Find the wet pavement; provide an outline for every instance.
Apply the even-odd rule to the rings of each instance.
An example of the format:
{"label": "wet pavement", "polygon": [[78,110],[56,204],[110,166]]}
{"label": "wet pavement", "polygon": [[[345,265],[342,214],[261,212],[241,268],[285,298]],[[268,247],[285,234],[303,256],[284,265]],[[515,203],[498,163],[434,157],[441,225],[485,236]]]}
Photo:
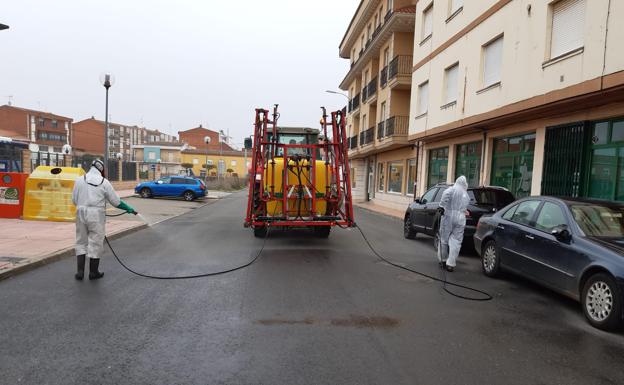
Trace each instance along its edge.
{"label": "wet pavement", "polygon": [[[187,281],[159,281],[136,277],[121,268],[108,253],[101,262],[105,277],[99,281],[73,281],[74,259],[66,259],[0,282],[0,384],[485,384],[607,384],[624,382],[624,333],[612,334],[596,330],[586,322],[577,303],[524,280],[509,276],[494,280],[482,276],[477,256],[462,256],[452,280],[488,291],[495,299],[489,302],[467,302],[446,294],[439,283],[389,266],[374,257],[356,230],[334,229],[329,239],[319,239],[306,232],[271,231],[260,260],[247,269],[227,275]],[[232,267],[250,260],[264,244],[242,225],[246,193],[239,193],[112,242],[118,253],[133,269],[154,274],[186,275]],[[356,219],[373,244],[389,259],[433,275],[439,275],[429,236],[410,241],[403,239],[401,220],[356,209]]]}

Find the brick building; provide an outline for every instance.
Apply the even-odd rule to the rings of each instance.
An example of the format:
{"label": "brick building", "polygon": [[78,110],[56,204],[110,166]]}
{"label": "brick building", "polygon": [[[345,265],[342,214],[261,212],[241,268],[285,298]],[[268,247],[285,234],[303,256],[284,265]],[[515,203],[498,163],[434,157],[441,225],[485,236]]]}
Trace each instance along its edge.
{"label": "brick building", "polygon": [[[170,144],[178,143],[176,136],[163,133],[157,130],[151,130],[141,127],[109,122],[109,157],[114,157],[118,153],[122,154],[124,160],[135,160],[133,157],[132,147],[136,145],[151,143],[158,143],[162,142]],[[74,147],[75,153],[79,155],[86,154],[103,156],[104,152],[104,130],[105,122],[92,117],[74,124]]]}
{"label": "brick building", "polygon": [[[197,149],[223,151],[237,151],[226,143],[220,141],[220,136],[219,132],[203,128],[201,124],[199,127],[194,128],[184,131],[179,131],[178,134],[181,142]],[[206,144],[203,139],[207,136],[211,138],[210,144]]]}
{"label": "brick building", "polygon": [[0,135],[29,142],[38,144],[40,152],[62,153],[62,147],[66,144],[72,144],[72,118],[62,116],[46,112],[39,111],[7,105],[2,105],[0,108]]}

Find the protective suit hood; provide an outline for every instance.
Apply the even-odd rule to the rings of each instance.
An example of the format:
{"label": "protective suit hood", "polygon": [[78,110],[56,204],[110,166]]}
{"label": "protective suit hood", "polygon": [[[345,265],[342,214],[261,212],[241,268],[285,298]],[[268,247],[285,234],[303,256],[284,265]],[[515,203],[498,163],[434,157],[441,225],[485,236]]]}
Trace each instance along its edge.
{"label": "protective suit hood", "polygon": [[92,166],[85,176],[85,181],[89,184],[98,186],[102,184],[104,180],[104,178],[101,173],[96,167]]}
{"label": "protective suit hood", "polygon": [[458,177],[455,182],[454,187],[459,187],[463,188],[464,191],[467,191],[468,186],[466,178],[462,175],[463,176]]}

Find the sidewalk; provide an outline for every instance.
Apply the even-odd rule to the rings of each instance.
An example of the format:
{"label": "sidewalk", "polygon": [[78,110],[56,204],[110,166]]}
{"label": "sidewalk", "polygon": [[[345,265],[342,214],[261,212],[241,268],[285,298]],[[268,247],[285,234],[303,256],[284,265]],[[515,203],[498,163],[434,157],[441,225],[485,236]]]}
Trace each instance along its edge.
{"label": "sidewalk", "polygon": [[354,203],[354,206],[370,211],[380,214],[388,216],[397,218],[402,220],[405,215],[405,210],[401,211],[402,210],[393,209],[377,204],[372,201],[364,202]]}
{"label": "sidewalk", "polygon": [[[36,221],[0,218],[0,227],[2,231],[2,243],[0,251],[0,280],[7,278],[12,275],[33,269],[41,265],[55,261],[74,254],[75,232],[75,224],[71,222],[58,222]],[[109,220],[106,225],[107,234],[108,238],[115,238],[146,227],[145,223],[137,221]]]}

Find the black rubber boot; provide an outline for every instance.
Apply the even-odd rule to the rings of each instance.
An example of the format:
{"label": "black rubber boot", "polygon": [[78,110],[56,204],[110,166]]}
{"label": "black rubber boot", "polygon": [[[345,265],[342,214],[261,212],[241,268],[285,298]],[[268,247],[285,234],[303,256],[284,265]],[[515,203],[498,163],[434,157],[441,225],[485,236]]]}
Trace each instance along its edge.
{"label": "black rubber boot", "polygon": [[447,268],[445,260],[444,262],[439,262],[439,265],[441,269],[445,270]]}
{"label": "black rubber boot", "polygon": [[104,273],[99,272],[98,268],[99,266],[100,259],[98,258],[99,259],[90,258],[90,264],[89,269],[90,267],[89,279],[92,280],[99,279],[103,277]]}
{"label": "black rubber boot", "polygon": [[85,260],[85,256],[84,254],[82,255],[78,255],[77,258],[77,272],[75,275],[75,279],[78,280],[83,280],[84,276]]}
{"label": "black rubber boot", "polygon": [[454,271],[454,267],[450,266],[446,266],[446,270],[449,272],[453,272]]}

